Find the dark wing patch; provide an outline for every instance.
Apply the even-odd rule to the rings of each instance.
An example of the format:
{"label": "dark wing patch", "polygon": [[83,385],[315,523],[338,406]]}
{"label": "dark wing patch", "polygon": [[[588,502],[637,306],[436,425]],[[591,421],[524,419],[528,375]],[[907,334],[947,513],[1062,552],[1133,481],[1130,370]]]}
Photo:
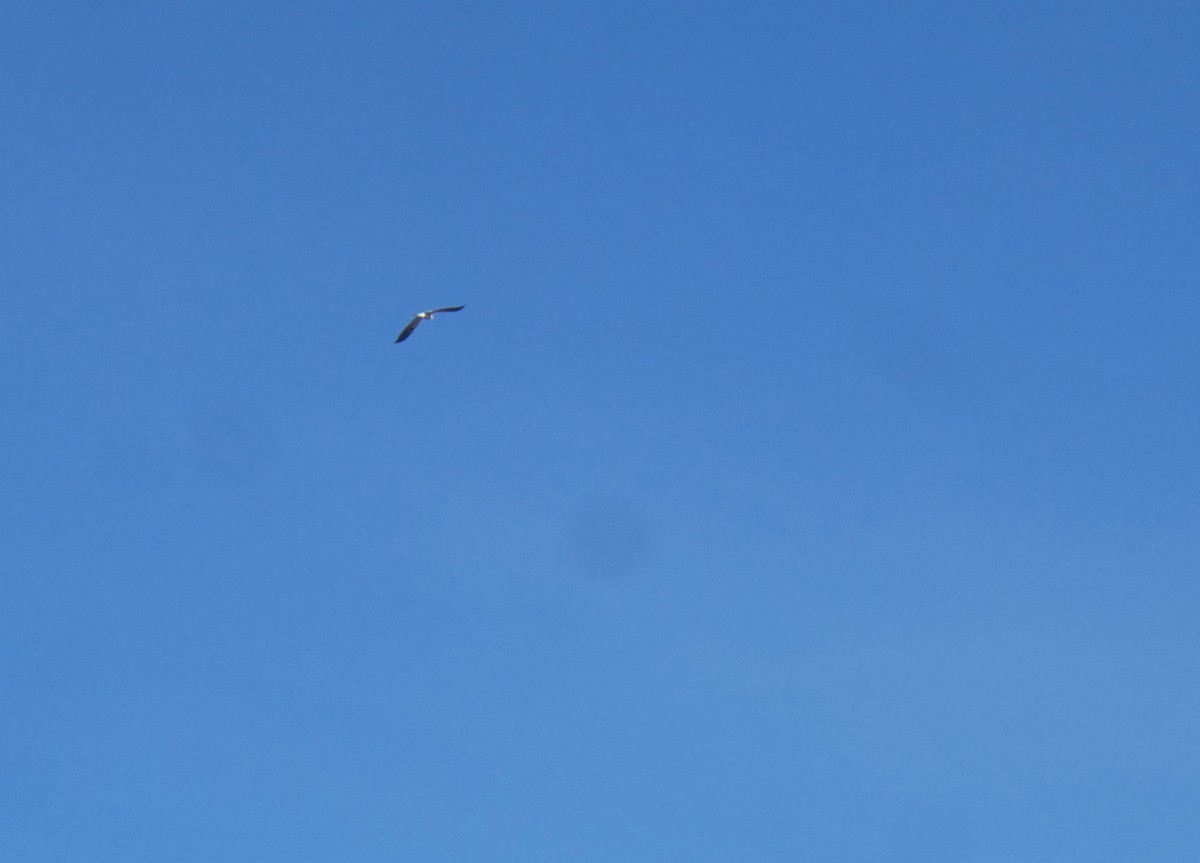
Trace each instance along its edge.
{"label": "dark wing patch", "polygon": [[460,306],[449,307],[433,310],[430,312],[434,314],[438,313],[451,312],[455,312],[465,308],[465,305],[458,305]]}
{"label": "dark wing patch", "polygon": [[410,336],[419,324],[422,318],[418,317],[414,317],[406,327],[400,332],[395,341],[395,343],[400,343]]}

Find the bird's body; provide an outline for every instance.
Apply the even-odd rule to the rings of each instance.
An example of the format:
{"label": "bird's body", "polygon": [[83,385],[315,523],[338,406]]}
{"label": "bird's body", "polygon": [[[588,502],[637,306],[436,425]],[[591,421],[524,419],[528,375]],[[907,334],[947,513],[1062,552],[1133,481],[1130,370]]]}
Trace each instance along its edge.
{"label": "bird's body", "polygon": [[395,343],[399,343],[408,338],[420,323],[424,320],[432,320],[435,314],[461,311],[466,306],[460,305],[458,306],[448,307],[419,312],[413,318],[397,336]]}

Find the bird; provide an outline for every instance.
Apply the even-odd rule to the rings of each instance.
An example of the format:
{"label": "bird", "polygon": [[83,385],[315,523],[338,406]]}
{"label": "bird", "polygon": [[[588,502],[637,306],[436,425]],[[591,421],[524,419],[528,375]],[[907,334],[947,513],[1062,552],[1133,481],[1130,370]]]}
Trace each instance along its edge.
{"label": "bird", "polygon": [[408,338],[423,320],[432,319],[435,314],[443,313],[456,312],[466,307],[463,305],[454,306],[419,312],[412,319],[397,336],[395,343],[399,343]]}

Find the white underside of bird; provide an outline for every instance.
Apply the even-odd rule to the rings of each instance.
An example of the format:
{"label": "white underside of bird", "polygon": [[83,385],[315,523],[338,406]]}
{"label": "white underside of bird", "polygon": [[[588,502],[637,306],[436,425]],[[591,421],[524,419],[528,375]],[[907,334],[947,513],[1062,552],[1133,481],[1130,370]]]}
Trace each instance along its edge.
{"label": "white underside of bird", "polygon": [[394,342],[399,343],[408,338],[420,323],[424,320],[432,320],[436,314],[443,313],[456,312],[466,307],[460,304],[459,306],[447,307],[424,311],[416,313],[412,319],[399,334]]}

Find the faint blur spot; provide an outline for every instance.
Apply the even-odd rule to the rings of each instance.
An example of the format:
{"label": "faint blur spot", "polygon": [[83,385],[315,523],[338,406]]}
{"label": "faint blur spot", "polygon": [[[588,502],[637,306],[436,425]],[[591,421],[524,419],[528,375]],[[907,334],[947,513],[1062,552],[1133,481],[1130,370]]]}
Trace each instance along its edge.
{"label": "faint blur spot", "polygon": [[268,420],[259,412],[243,404],[211,405],[208,410],[193,417],[188,428],[195,462],[201,470],[226,481],[246,482],[257,478],[268,472],[275,462],[276,450],[274,436]]}
{"label": "faint blur spot", "polygon": [[918,398],[935,402],[957,401],[968,388],[970,353],[964,340],[965,334],[943,310],[915,306],[894,305],[883,309],[871,326],[870,341],[874,363],[882,378],[891,386]]}
{"label": "faint blur spot", "polygon": [[651,530],[645,519],[630,506],[620,501],[608,500],[595,500],[580,506],[573,515],[569,529],[569,539],[575,557],[586,574],[596,578],[619,579],[628,578],[646,566],[652,557],[654,544]]}

